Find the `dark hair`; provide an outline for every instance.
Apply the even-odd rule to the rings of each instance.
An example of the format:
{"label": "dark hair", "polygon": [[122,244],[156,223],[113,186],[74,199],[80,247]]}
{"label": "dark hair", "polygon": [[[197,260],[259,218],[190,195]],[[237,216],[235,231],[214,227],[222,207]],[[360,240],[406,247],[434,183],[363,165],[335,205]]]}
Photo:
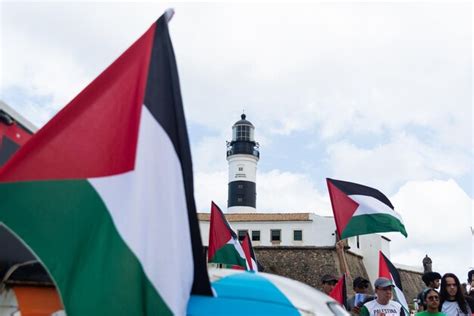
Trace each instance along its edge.
{"label": "dark hair", "polygon": [[439,294],[437,290],[430,288],[428,288],[424,290],[422,295],[424,303],[425,302],[426,302],[427,297],[430,292],[435,292],[439,297]]}
{"label": "dark hair", "polygon": [[459,307],[464,314],[467,314],[468,310],[466,301],[463,294],[461,287],[460,282],[456,275],[452,273],[445,273],[441,279],[440,296],[440,309],[445,301],[448,300],[449,296],[447,292],[446,285],[447,281],[445,280],[449,277],[454,279],[457,290],[455,298],[459,306]]}
{"label": "dark hair", "polygon": [[369,286],[370,282],[366,279],[362,277],[358,276],[360,277],[356,277],[353,281],[353,288],[367,288]]}
{"label": "dark hair", "polygon": [[468,278],[467,283],[470,284],[472,279],[472,275],[474,274],[474,270],[470,270],[468,273]]}
{"label": "dark hair", "polygon": [[431,282],[437,280],[437,279],[441,279],[441,275],[439,273],[435,272],[427,272],[423,274],[422,279],[426,286],[429,286]]}

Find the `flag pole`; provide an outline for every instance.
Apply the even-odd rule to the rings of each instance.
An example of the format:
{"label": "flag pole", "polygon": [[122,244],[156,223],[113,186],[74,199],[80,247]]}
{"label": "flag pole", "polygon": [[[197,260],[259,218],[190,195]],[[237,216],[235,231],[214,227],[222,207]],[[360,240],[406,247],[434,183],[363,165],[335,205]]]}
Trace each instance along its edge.
{"label": "flag pole", "polygon": [[345,254],[345,241],[346,239],[342,240],[340,240],[336,242],[336,249],[339,259],[340,269],[346,276],[347,280],[351,283],[352,283],[352,278],[348,267],[347,260]]}

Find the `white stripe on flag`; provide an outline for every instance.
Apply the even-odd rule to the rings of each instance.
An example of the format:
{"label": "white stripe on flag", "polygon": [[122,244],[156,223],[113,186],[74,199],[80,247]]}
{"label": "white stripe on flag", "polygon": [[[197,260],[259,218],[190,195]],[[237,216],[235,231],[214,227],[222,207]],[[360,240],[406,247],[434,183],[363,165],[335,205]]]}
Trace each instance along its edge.
{"label": "white stripe on flag", "polygon": [[146,274],[153,285],[175,315],[184,315],[192,286],[194,270],[187,210],[181,165],[172,143],[167,134],[152,116],[147,108],[143,106],[140,125],[138,145],[134,171],[115,176],[91,179],[91,183],[101,196],[110,212],[119,233],[141,263]]}
{"label": "white stripe on flag", "polygon": [[228,244],[232,244],[235,248],[239,254],[242,259],[246,262],[246,269],[249,270],[249,265],[246,259],[246,257],[242,247],[239,241],[231,237],[227,243]]}
{"label": "white stripe on flag", "polygon": [[403,293],[396,285],[394,288],[395,292],[396,300],[402,305],[405,310],[406,313],[409,313],[409,310],[407,302]]}
{"label": "white stripe on flag", "polygon": [[252,258],[251,257],[252,265],[253,269],[252,270],[256,272],[258,272],[258,265],[256,261]]}
{"label": "white stripe on flag", "polygon": [[396,217],[399,221],[403,223],[401,216],[387,205],[379,200],[373,197],[364,195],[349,195],[349,197],[359,204],[359,206],[352,216],[364,215],[375,214],[379,213],[380,214],[387,214]]}

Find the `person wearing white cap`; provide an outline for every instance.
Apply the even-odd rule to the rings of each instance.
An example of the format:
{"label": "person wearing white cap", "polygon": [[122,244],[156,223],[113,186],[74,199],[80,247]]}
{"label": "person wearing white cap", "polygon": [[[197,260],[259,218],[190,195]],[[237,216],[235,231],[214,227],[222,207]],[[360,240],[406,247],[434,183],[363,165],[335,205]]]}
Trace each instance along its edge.
{"label": "person wearing white cap", "polygon": [[394,285],[391,280],[381,277],[374,282],[374,286],[376,295],[376,299],[368,302],[364,304],[360,310],[360,316],[399,316],[397,315],[406,316],[401,304],[395,301],[391,300],[392,296],[392,292]]}

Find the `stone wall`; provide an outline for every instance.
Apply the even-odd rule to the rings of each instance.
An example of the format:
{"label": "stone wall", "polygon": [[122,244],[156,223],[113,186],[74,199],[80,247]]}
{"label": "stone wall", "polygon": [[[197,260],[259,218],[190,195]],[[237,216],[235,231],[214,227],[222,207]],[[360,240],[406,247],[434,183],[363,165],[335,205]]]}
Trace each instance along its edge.
{"label": "stone wall", "polygon": [[[341,266],[339,258],[334,247],[253,247],[258,260],[265,268],[264,272],[276,274],[294,279],[303,282],[316,288],[321,288],[320,278],[325,274],[331,274],[337,277],[342,276]],[[361,276],[368,278],[361,256],[346,252],[346,259],[351,277]],[[347,287],[348,295],[352,295],[352,285],[350,281]]]}
{"label": "stone wall", "polygon": [[[264,268],[264,272],[280,275],[305,283],[319,290],[321,286],[320,279],[323,274],[332,274],[338,277],[342,275],[341,266],[335,247],[287,246],[254,246],[254,252],[259,262]],[[405,296],[410,305],[418,293],[422,290],[423,286],[421,278],[422,273],[399,269]],[[345,255],[350,274],[352,278],[359,276],[368,279],[368,275],[364,265],[362,257],[349,251],[345,251]],[[348,280],[347,287],[348,297],[353,296],[352,280]],[[373,288],[371,284],[370,290],[373,294]]]}
{"label": "stone wall", "polygon": [[[338,277],[342,275],[341,267],[335,247],[253,247],[258,260],[265,268],[264,272],[271,273],[291,278],[302,282],[319,289],[321,286],[320,279],[323,274],[332,274]],[[422,273],[399,269],[401,279],[406,299],[409,304],[412,303],[417,294],[422,290],[423,286],[421,278]],[[352,278],[359,276],[369,279],[361,256],[355,254],[350,251],[346,251],[345,255],[350,274]],[[347,285],[348,296],[353,295],[352,280],[349,279]],[[371,284],[369,292],[373,292],[373,287]]]}
{"label": "stone wall", "polygon": [[403,291],[409,305],[411,305],[418,294],[425,287],[423,282],[421,278],[423,273],[405,270],[403,269],[398,269],[400,275],[403,288]]}

